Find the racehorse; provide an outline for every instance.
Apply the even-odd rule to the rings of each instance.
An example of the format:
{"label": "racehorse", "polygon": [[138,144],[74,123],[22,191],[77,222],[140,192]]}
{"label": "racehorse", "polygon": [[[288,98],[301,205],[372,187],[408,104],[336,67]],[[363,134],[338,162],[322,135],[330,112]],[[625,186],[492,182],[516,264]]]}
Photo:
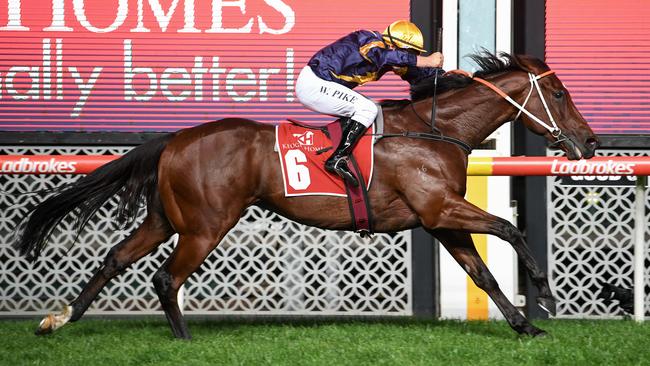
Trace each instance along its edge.
{"label": "racehorse", "polygon": [[[190,339],[190,332],[177,303],[177,292],[186,279],[197,269],[250,205],[258,205],[298,222],[326,229],[351,230],[353,226],[346,198],[330,196],[285,197],[278,153],[274,153],[275,135],[273,126],[245,119],[228,118],[171,133],[138,146],[122,157],[103,166],[76,182],[63,188],[35,208],[26,221],[14,246],[32,261],[39,255],[53,229],[70,211],[76,214],[77,229],[81,230],[90,217],[112,196],[119,196],[118,216],[123,221],[133,220],[144,203],[148,212],[142,224],[126,238],[110,249],[103,263],[77,297],[59,313],[49,315],[41,321],[36,334],[48,333],[80,318],[107,282],[176,233],[180,235],[174,251],[153,276],[154,287],[175,337]],[[454,74],[423,81],[411,87],[411,100],[387,102],[384,106],[385,133],[394,137],[380,139],[375,146],[374,175],[369,197],[375,232],[393,232],[421,226],[439,240],[477,285],[487,293],[516,332],[533,336],[546,334],[526,319],[505,296],[475,248],[470,233],[491,234],[509,242],[523,262],[527,272],[539,291],[538,304],[553,315],[556,305],[545,274],[534,261],[519,230],[509,222],[485,212],[465,200],[468,153],[462,146],[476,147],[503,123],[518,119],[532,132],[541,135],[562,149],[570,159],[591,158],[600,143],[574,104],[563,84],[544,62],[528,56],[483,53],[472,57],[481,68],[474,76]],[[430,124],[435,83],[437,88],[435,128]],[[422,137],[433,130],[446,137],[446,142]]]}

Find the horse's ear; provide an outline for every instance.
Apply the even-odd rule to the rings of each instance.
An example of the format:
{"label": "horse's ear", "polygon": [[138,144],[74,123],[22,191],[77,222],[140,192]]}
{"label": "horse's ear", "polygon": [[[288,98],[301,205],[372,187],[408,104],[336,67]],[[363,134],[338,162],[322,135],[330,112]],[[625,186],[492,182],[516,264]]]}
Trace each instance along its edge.
{"label": "horse's ear", "polygon": [[519,68],[525,71],[531,72],[535,74],[539,74],[546,71],[550,70],[549,66],[541,60],[535,57],[528,55],[523,55],[513,55],[512,60],[516,65]]}

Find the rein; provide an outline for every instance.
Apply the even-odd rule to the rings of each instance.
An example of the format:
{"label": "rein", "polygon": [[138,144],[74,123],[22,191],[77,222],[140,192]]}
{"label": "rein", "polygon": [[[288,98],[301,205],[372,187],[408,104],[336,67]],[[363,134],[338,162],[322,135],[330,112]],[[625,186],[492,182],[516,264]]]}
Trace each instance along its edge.
{"label": "rein", "polygon": [[[435,116],[436,110],[435,95],[432,104],[432,117],[431,122],[428,122],[416,111],[412,100],[409,104],[413,112],[422,123],[430,127],[432,132],[430,133],[406,131],[398,134],[373,134],[373,136],[377,136],[378,140],[383,138],[396,137],[401,137],[421,139],[444,142],[453,144],[461,148],[467,155],[471,154],[473,148],[468,144],[461,140],[452,137],[444,136],[442,132],[435,125]],[[437,77],[437,70],[436,71],[436,79]]]}
{"label": "rein", "polygon": [[438,134],[419,132],[404,131],[406,132],[394,134],[372,134],[372,136],[376,136],[379,138],[377,140],[384,138],[397,137],[401,137],[421,139],[444,142],[450,143],[459,146],[468,156],[472,151],[472,147],[466,143],[458,139]]}
{"label": "rein", "polygon": [[[520,111],[514,119],[516,121],[523,112],[525,114],[535,122],[545,128],[557,140],[550,145],[555,146],[570,139],[561,131],[551,113],[547,103],[542,93],[538,80],[555,73],[552,69],[539,75],[529,73],[530,90],[525,100],[521,105],[515,101],[508,95],[498,87],[492,83],[484,79],[472,76],[468,73],[460,70],[453,71],[467,76],[491,89]],[[379,137],[378,139],[389,137],[399,137],[416,138],[451,143],[457,145],[469,155],[473,148],[468,144],[461,140],[443,135],[441,131],[435,127],[435,113],[436,109],[435,96],[435,89],[432,104],[432,121],[428,122],[418,114],[412,102],[410,102],[410,106],[413,112],[421,122],[431,127],[432,133],[414,132],[408,131],[398,134],[372,134]],[[525,107],[531,97],[534,90],[536,90],[541,100],[550,122],[550,125],[531,113]],[[437,83],[437,72],[436,74],[436,85]]]}

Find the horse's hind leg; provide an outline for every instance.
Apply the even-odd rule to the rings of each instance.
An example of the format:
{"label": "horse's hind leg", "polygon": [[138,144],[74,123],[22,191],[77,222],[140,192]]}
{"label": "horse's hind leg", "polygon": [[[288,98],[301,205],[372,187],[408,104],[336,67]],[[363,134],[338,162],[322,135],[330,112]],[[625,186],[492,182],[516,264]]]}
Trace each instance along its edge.
{"label": "horse's hind leg", "polygon": [[181,312],[177,299],[179,289],[189,276],[198,269],[208,255],[219,243],[224,236],[237,222],[239,215],[234,213],[226,219],[222,219],[220,227],[216,228],[212,226],[210,231],[186,233],[179,233],[178,244],[168,259],[154,275],[153,280],[155,288],[164,311],[173,333],[176,338],[191,339],[190,332]]}
{"label": "horse's hind leg", "polygon": [[435,230],[432,234],[439,239],[449,252],[473,280],[475,284],[486,292],[504,315],[511,327],[520,334],[527,334],[533,336],[544,335],[544,331],[532,325],[516,308],[507,298],[500,289],[497,282],[486,265],[480,257],[476,249],[469,233],[447,230]]}
{"label": "horse's hind leg", "polygon": [[529,250],[522,233],[516,227],[506,220],[488,213],[466,201],[462,197],[450,196],[446,202],[438,221],[435,225],[427,227],[435,227],[475,233],[482,233],[494,235],[510,243],[523,263],[529,276],[539,292],[537,299],[538,305],[554,316],[556,312],[556,302],[552,294],[546,273],[539,267]]}
{"label": "horse's hind leg", "polygon": [[172,234],[167,222],[156,214],[150,214],[144,221],[133,233],[109,250],[102,266],[98,269],[77,298],[64,308],[60,314],[50,314],[42,320],[36,332],[37,335],[50,333],[64,325],[69,321],[76,321],[81,317],[108,281],[125,270],[128,266],[153,250]]}

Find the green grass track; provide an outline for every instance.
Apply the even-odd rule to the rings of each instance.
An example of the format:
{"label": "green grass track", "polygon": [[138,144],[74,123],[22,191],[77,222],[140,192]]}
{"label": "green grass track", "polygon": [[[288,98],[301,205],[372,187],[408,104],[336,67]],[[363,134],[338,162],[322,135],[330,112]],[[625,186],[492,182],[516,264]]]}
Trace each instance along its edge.
{"label": "green grass track", "polygon": [[612,365],[650,365],[650,324],[639,325],[631,321],[546,320],[533,322],[548,332],[550,336],[535,339],[517,336],[503,321],[478,322],[431,321],[404,319],[377,321],[305,321],[283,322],[190,321],[189,326],[194,338],[191,342],[173,340],[167,322],[159,319],[121,320],[106,320],[86,319],[66,326],[53,335],[38,337],[32,334],[39,321],[35,320],[0,320],[0,365],[78,365],[87,366],[110,365],[325,365]]}

